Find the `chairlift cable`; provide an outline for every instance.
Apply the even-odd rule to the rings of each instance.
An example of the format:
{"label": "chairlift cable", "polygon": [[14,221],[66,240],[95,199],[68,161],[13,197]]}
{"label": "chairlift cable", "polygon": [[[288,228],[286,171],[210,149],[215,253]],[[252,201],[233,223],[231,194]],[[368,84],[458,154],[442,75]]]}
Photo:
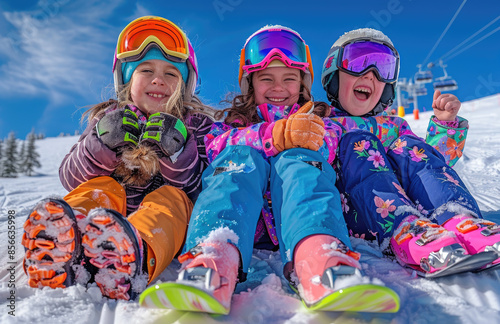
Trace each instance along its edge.
{"label": "chairlift cable", "polygon": [[500,27],[498,27],[486,35],[475,41],[467,46],[463,48],[459,51],[446,58],[446,61],[448,61],[466,50],[475,45],[486,38],[490,36],[496,32],[500,30]]}
{"label": "chairlift cable", "polygon": [[450,21],[437,41],[427,56],[422,64],[422,66],[425,66],[426,63],[437,47],[443,38],[461,10],[467,1],[468,0],[463,0],[462,4],[459,7]]}
{"label": "chairlift cable", "polygon": [[438,62],[441,60],[445,61],[448,59],[445,59],[447,56],[453,53],[459,48],[461,47],[480,33],[487,28],[500,19],[500,15],[494,19],[479,30],[465,40],[463,41],[452,49],[442,56],[437,60],[434,62]]}

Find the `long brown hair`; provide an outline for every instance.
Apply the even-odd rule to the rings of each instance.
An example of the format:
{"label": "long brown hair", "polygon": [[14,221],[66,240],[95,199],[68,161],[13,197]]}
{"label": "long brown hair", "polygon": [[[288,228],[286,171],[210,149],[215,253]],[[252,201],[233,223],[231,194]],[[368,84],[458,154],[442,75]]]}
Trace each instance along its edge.
{"label": "long brown hair", "polygon": [[[252,82],[252,76],[249,79],[249,89],[247,95],[240,94],[235,96],[231,101],[230,97],[222,102],[231,103],[231,107],[217,111],[215,115],[216,120],[220,120],[226,115],[223,123],[237,127],[243,127],[260,122],[260,119],[257,113],[255,99],[255,91]],[[299,96],[297,103],[301,106],[311,100],[311,91],[306,86],[303,80],[304,78],[304,72],[300,70],[301,82]]]}

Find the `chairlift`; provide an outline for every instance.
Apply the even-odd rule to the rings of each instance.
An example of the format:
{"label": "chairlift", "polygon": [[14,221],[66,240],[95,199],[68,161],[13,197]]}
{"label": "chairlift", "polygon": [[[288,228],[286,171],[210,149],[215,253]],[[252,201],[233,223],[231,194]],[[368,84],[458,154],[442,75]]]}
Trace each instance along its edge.
{"label": "chairlift", "polygon": [[435,90],[446,91],[450,91],[457,90],[458,88],[457,82],[454,80],[450,78],[449,79],[437,81],[433,84]]}
{"label": "chairlift", "polygon": [[403,82],[398,81],[397,86],[401,92],[402,91],[407,92],[408,90],[408,84]]}
{"label": "chairlift", "polygon": [[457,82],[452,78],[447,73],[445,69],[446,65],[444,65],[441,60],[439,64],[443,69],[444,74],[442,77],[436,78],[434,83],[433,84],[434,89],[436,90],[445,91],[450,91],[457,90],[458,88]]}
{"label": "chairlift", "polygon": [[415,89],[415,95],[418,96],[426,96],[427,94],[427,88],[425,87],[420,87]]}
{"label": "chairlift", "polygon": [[426,71],[422,71],[421,68],[421,64],[417,65],[417,66],[419,70],[416,73],[414,77],[415,82],[418,83],[428,83],[432,82],[433,78],[432,72],[428,70]]}

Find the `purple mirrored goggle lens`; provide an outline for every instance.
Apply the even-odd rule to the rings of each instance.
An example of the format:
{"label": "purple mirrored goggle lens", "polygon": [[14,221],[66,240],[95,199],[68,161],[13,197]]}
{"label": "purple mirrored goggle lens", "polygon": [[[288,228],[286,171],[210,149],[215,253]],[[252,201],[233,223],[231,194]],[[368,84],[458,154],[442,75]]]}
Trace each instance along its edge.
{"label": "purple mirrored goggle lens", "polygon": [[268,30],[254,35],[248,42],[245,47],[245,65],[253,65],[262,62],[270,51],[276,48],[281,50],[291,61],[307,63],[307,53],[304,41],[297,35],[289,31],[283,30]]}
{"label": "purple mirrored goggle lens", "polygon": [[359,41],[342,46],[337,64],[338,68],[350,74],[360,76],[367,72],[368,70],[373,69],[376,71],[377,78],[381,81],[389,83],[396,81],[398,73],[398,66],[399,56],[397,52],[386,45],[369,41]]}

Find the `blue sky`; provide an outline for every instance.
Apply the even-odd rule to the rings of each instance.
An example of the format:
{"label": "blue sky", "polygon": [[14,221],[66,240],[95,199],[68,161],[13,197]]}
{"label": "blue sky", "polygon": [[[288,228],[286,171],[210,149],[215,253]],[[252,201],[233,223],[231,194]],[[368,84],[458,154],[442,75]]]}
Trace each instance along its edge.
{"label": "blue sky", "polygon": [[[219,107],[219,103],[228,93],[240,90],[237,81],[240,50],[248,36],[266,24],[280,24],[293,28],[301,34],[311,49],[315,78],[312,91],[316,100],[327,100],[320,81],[321,67],[331,45],[342,33],[356,28],[369,27],[380,29],[389,36],[401,54],[401,77],[411,78],[417,70],[416,65],[422,63],[429,57],[426,63],[437,60],[492,21],[500,16],[500,5],[497,0],[468,0],[431,55],[431,51],[464,0],[434,1],[428,0],[340,1],[332,0],[310,1],[213,0],[167,1],[75,0],[11,1],[1,0],[0,6],[0,140],[13,130],[18,138],[24,138],[31,130],[51,136],[83,130],[85,125],[80,125],[80,117],[87,108],[113,96],[112,60],[118,34],[132,19],[149,14],[162,16],[173,21],[185,30],[195,47],[202,81],[200,95],[206,103]],[[459,89],[453,92],[462,102],[500,92],[500,32],[494,32],[500,25],[499,19],[457,50],[447,55],[447,71],[458,83]],[[429,95],[419,98],[419,107],[430,107],[432,99],[432,87],[427,85]],[[442,69],[435,67],[432,71],[436,77],[442,75]],[[463,52],[457,53],[482,37],[485,38]]]}

